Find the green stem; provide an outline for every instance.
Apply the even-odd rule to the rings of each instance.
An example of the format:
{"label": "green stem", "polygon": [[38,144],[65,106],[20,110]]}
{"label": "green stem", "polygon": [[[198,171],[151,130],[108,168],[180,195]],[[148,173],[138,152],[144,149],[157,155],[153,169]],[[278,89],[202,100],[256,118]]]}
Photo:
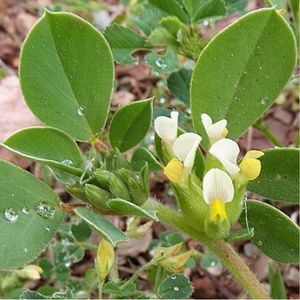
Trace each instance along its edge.
{"label": "green stem", "polygon": [[102,293],[104,282],[99,282],[98,287],[98,299],[102,299]]}
{"label": "green stem", "polygon": [[205,233],[193,228],[183,217],[183,216],[174,210],[163,205],[154,200],[150,199],[146,203],[148,207],[156,210],[158,218],[164,223],[183,231],[198,241],[206,246],[218,256],[225,266],[235,277],[249,295],[254,299],[269,299],[268,295],[255,276],[251,271],[247,265],[231,246],[223,241],[214,241],[207,237]]}
{"label": "green stem", "polygon": [[263,132],[268,139],[276,146],[280,147],[284,147],[284,146],[277,138],[265,123],[261,120],[259,120],[254,124],[254,128],[256,128]]}
{"label": "green stem", "polygon": [[148,269],[157,263],[157,261],[153,260],[151,260],[140,268],[133,274],[129,280],[124,283],[122,287],[124,288],[125,287],[136,280],[138,278],[139,274],[140,274]]}

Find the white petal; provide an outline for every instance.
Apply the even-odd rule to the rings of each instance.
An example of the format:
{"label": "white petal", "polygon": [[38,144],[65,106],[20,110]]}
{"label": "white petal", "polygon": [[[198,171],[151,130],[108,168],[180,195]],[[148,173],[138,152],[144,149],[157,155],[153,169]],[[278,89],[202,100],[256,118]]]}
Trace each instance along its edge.
{"label": "white petal", "polygon": [[228,172],[232,175],[236,175],[239,171],[239,167],[237,165],[237,158],[240,152],[239,147],[237,143],[229,139],[223,139],[220,140],[213,144],[209,150],[209,153],[216,157],[223,165]]}
{"label": "white petal", "polygon": [[185,133],[181,135],[175,140],[173,147],[173,151],[175,155],[178,159],[184,163],[184,166],[191,169],[193,167],[196,151],[200,143],[202,138],[198,134],[192,133]]}
{"label": "white petal", "polygon": [[209,126],[210,127],[212,124],[212,120],[211,118],[208,114],[204,113],[202,114],[201,115],[201,120],[205,129],[207,130]]}
{"label": "white petal", "polygon": [[154,122],[154,127],[157,134],[165,143],[169,144],[173,144],[177,136],[178,124],[178,112],[172,110],[171,114],[171,118],[163,116],[157,117]]}
{"label": "white petal", "polygon": [[223,119],[213,124],[206,129],[208,135],[211,141],[216,141],[224,137],[223,134],[225,129],[227,125],[227,120]]}
{"label": "white petal", "polygon": [[225,172],[219,169],[214,168],[208,171],[203,180],[203,194],[205,202],[209,204],[216,199],[220,199],[224,202],[228,202],[232,201],[234,194],[234,189],[232,181],[229,175]]}

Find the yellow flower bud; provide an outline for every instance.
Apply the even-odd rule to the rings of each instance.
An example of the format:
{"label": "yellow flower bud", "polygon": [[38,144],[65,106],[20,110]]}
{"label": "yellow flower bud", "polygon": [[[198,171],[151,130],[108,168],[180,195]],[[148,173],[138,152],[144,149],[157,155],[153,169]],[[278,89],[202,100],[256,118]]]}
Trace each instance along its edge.
{"label": "yellow flower bud", "polygon": [[34,280],[39,280],[41,278],[41,274],[43,271],[40,266],[34,265],[27,265],[19,272],[21,276],[25,276],[23,277]]}
{"label": "yellow flower bud", "polygon": [[182,242],[181,242],[169,247],[161,247],[157,248],[154,255],[154,259],[167,258],[177,255],[181,251],[183,244]]}
{"label": "yellow flower bud", "polygon": [[183,272],[185,264],[190,257],[194,254],[194,250],[189,250],[191,251],[188,251],[176,256],[170,257],[161,261],[160,264],[162,266],[168,270],[168,271],[177,273],[178,272]]}
{"label": "yellow flower bud", "polygon": [[210,217],[211,221],[216,222],[221,221],[227,219],[227,216],[224,203],[223,202],[221,199],[216,198],[211,204],[210,209]]}
{"label": "yellow flower bud", "polygon": [[167,164],[167,165],[164,169],[164,173],[168,178],[171,182],[179,182],[181,178],[183,173],[184,165],[178,159],[174,158]]}
{"label": "yellow flower bud", "polygon": [[97,252],[97,259],[96,257],[97,262],[97,266],[98,270],[97,271],[99,278],[100,282],[104,282],[105,279],[109,273],[113,265],[115,257],[114,249],[112,245],[104,239],[102,239],[99,245]]}
{"label": "yellow flower bud", "polygon": [[260,174],[261,170],[261,162],[256,158],[258,158],[264,155],[264,153],[260,151],[254,150],[250,150],[252,151],[248,151],[239,166],[240,167],[240,171],[244,177],[248,180],[253,180],[257,178]]}

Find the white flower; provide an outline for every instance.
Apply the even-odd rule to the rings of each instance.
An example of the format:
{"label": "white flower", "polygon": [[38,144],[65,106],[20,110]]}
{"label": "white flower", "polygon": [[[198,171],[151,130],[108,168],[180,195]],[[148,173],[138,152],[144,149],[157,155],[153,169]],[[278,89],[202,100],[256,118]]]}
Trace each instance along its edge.
{"label": "white flower", "polygon": [[178,182],[185,178],[191,171],[193,167],[197,149],[200,143],[202,138],[198,134],[192,133],[184,133],[176,139],[172,148],[173,152],[175,156],[167,165],[164,169],[164,174],[173,182]]}
{"label": "white flower", "polygon": [[164,142],[167,146],[168,145],[172,146],[177,136],[178,124],[178,119],[179,113],[176,111],[172,111],[170,115],[171,117],[160,116],[155,119],[154,123],[154,127],[157,134]]}
{"label": "white flower", "polygon": [[223,220],[227,218],[225,207],[225,203],[233,200],[234,194],[234,189],[232,181],[229,175],[225,172],[219,169],[214,168],[206,172],[208,173],[204,176],[203,183],[203,194],[205,202],[210,205],[210,217],[211,221],[216,222],[220,220]]}
{"label": "white flower", "polygon": [[207,204],[211,204],[215,199],[219,199],[223,202],[229,202],[233,199],[234,193],[234,189],[232,181],[229,175],[225,172],[219,169],[213,168],[208,171],[204,177],[203,182],[203,193],[204,199]]}
{"label": "white flower", "polygon": [[209,115],[205,113],[201,114],[201,120],[209,138],[212,144],[219,140],[223,138],[228,134],[228,130],[226,128],[227,124],[227,120],[223,119],[215,123],[214,123]]}
{"label": "white flower", "polygon": [[224,138],[218,141],[211,146],[209,150],[209,153],[215,157],[220,161],[231,176],[233,176],[237,174],[240,170],[240,169],[237,164],[237,158],[239,154],[240,150],[238,144],[232,140]]}
{"label": "white flower", "polygon": [[184,133],[177,138],[174,143],[173,148],[174,155],[183,163],[184,167],[190,171],[193,168],[196,152],[202,139],[198,134],[192,133]]}

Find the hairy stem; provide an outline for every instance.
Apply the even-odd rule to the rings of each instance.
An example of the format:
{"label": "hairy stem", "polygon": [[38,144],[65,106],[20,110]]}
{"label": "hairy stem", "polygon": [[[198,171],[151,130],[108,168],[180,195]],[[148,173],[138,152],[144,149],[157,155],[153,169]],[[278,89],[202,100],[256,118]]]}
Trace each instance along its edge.
{"label": "hairy stem", "polygon": [[246,264],[238,254],[229,244],[222,241],[213,241],[204,233],[192,227],[183,217],[183,216],[174,210],[163,205],[154,200],[149,199],[145,205],[156,210],[159,220],[164,223],[180,230],[188,234],[195,239],[206,246],[217,255],[230,272],[231,272],[249,295],[254,299],[269,299],[269,296]]}

